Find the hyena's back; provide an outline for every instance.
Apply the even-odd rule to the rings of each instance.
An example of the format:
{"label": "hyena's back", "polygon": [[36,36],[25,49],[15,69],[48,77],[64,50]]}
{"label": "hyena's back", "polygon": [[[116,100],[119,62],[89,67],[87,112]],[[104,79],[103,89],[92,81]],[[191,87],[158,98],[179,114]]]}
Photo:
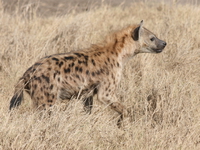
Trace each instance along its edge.
{"label": "hyena's back", "polygon": [[[90,57],[92,53],[80,51],[75,51],[77,52],[56,55],[52,55],[44,58],[37,62],[26,71],[23,76],[19,81],[16,87],[15,94],[12,99],[10,103],[10,109],[13,107],[18,106],[21,102],[23,98],[23,89],[30,95],[35,107],[41,106],[46,107],[51,106],[55,103],[57,99],[62,100],[69,100],[72,96],[76,96],[79,94],[86,98],[92,96],[97,89],[99,82],[99,78],[94,76],[98,74],[102,74],[107,73],[108,69],[102,69],[98,66],[96,64],[98,60],[98,56],[100,56],[102,52],[95,53],[97,59],[95,60]],[[91,101],[86,101],[86,103],[91,103]]]}

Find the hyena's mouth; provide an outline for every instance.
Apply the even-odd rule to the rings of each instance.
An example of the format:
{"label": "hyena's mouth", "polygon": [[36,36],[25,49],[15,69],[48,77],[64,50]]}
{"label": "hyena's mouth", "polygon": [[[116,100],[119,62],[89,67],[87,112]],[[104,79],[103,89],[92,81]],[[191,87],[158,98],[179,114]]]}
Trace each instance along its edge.
{"label": "hyena's mouth", "polygon": [[157,53],[161,53],[167,44],[165,41],[159,40],[161,41],[159,45],[155,48],[153,48],[153,52],[154,51]]}
{"label": "hyena's mouth", "polygon": [[162,49],[153,49],[153,51],[157,53],[160,53],[164,50]]}
{"label": "hyena's mouth", "polygon": [[150,48],[149,50],[153,53],[160,53],[164,50],[162,49]]}

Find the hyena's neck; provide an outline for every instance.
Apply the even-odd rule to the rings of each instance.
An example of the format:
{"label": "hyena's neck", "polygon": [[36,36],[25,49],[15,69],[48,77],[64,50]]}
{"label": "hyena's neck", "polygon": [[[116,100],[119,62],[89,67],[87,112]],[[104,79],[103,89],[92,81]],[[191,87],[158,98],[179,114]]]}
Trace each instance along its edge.
{"label": "hyena's neck", "polygon": [[133,41],[132,37],[127,33],[120,32],[116,34],[115,34],[110,37],[108,37],[107,41],[106,50],[108,51],[109,55],[115,55],[115,58],[119,60],[122,64],[123,67],[127,61],[138,53],[139,44],[137,42]]}

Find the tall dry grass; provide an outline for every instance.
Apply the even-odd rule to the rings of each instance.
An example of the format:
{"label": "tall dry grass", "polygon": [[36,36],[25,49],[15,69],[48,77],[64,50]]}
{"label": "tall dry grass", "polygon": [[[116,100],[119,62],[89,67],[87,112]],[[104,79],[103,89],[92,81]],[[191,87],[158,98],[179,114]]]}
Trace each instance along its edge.
{"label": "tall dry grass", "polygon": [[[1,105],[0,110],[0,149],[4,150],[13,149],[60,149],[77,149],[81,150],[88,149],[124,149],[128,150],[133,149],[200,149],[200,56],[200,8],[197,6],[183,5],[152,4],[146,3],[136,3],[126,8],[116,7],[115,8],[104,5],[97,9],[92,9],[88,12],[66,14],[65,16],[44,18],[38,17],[33,9],[25,9],[22,13],[7,14],[1,7],[0,14],[0,100]],[[167,41],[168,45],[162,54],[140,54],[127,63],[121,83],[118,89],[118,96],[123,104],[131,111],[131,122],[128,122],[123,129],[118,129],[116,125],[116,114],[102,105],[95,101],[94,108],[91,115],[84,114],[80,101],[75,101],[71,103],[66,111],[60,111],[59,106],[53,106],[53,112],[50,117],[47,114],[31,110],[31,103],[30,98],[26,95],[23,105],[18,109],[11,112],[8,111],[9,101],[13,94],[15,84],[27,68],[40,58],[50,54],[66,52],[71,50],[89,47],[91,44],[101,42],[108,33],[121,28],[130,24],[138,24],[143,18],[145,27],[151,30],[160,38]]]}

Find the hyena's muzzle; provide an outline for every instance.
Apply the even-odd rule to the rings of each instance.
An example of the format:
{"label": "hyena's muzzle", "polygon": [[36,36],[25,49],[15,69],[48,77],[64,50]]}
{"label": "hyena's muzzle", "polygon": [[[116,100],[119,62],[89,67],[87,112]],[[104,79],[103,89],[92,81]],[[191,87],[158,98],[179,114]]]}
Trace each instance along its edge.
{"label": "hyena's muzzle", "polygon": [[157,38],[156,37],[155,42],[156,48],[152,48],[154,52],[159,53],[161,53],[167,44],[166,42]]}

